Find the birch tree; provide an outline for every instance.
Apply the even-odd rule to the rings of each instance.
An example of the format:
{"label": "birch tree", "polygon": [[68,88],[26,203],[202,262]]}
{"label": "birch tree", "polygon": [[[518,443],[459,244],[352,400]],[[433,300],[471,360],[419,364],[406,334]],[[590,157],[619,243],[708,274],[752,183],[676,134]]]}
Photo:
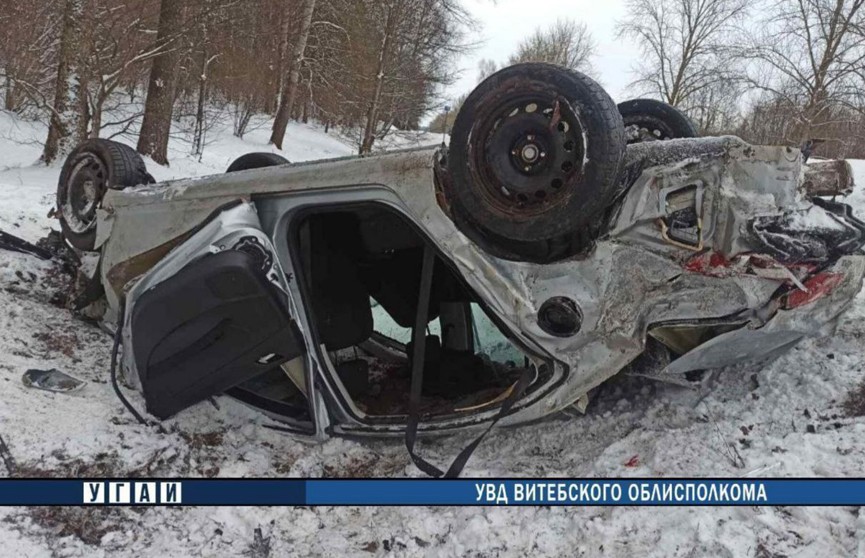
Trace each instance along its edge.
{"label": "birch tree", "polygon": [[292,47],[287,82],[281,95],[278,109],[275,118],[270,143],[281,150],[288,122],[294,107],[300,82],[301,68],[303,62],[315,8],[316,0],[304,0],[300,20],[299,31]]}
{"label": "birch tree", "polygon": [[63,5],[61,29],[59,40],[54,102],[50,107],[49,128],[41,160],[49,165],[58,157],[70,152],[74,145],[83,139],[81,120],[82,116],[81,104],[84,100],[82,79],[79,72],[80,64],[80,41],[83,10],[83,0],[65,0]]}

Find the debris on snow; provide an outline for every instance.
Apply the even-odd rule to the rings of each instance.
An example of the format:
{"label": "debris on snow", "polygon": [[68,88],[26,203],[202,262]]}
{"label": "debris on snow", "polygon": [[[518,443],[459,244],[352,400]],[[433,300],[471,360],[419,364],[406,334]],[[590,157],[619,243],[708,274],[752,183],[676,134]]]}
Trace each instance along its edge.
{"label": "debris on snow", "polygon": [[23,374],[22,381],[25,386],[48,391],[62,393],[79,390],[85,386],[87,382],[71,376],[55,368],[47,370],[33,369],[29,369]]}

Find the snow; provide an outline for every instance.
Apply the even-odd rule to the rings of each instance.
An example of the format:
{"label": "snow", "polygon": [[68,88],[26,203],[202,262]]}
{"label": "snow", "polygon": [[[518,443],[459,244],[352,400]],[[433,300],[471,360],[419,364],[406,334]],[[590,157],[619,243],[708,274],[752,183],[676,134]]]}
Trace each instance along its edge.
{"label": "snow", "polygon": [[[865,556],[865,514],[853,507],[608,508],[179,508],[166,509],[0,508],[0,532],[6,556],[136,556],[249,555],[256,527],[270,540],[271,555],[431,555],[440,556],[559,555],[582,556]],[[865,378],[862,345],[865,334],[865,296],[860,295],[834,338],[805,342],[767,367],[737,367],[716,374],[698,391],[632,378],[615,381],[603,391],[585,416],[569,411],[536,425],[494,430],[470,460],[464,476],[612,477],[695,476],[747,477],[861,476],[865,453],[865,418],[848,418],[841,409],[847,394]],[[305,443],[261,426],[271,421],[225,396],[193,407],[164,423],[165,433],[137,424],[115,397],[108,382],[110,339],[104,333],[50,303],[57,271],[53,265],[22,254],[0,251],[0,432],[21,470],[58,476],[84,475],[290,477],[419,476],[399,440],[355,442],[336,438],[321,444]],[[56,224],[47,218],[60,167],[36,165],[45,128],[0,114],[0,228],[35,241]],[[212,132],[201,162],[187,156],[188,143],[172,142],[169,168],[147,165],[158,179],[222,172],[236,155],[268,149],[266,128],[239,140],[227,130]],[[351,145],[311,125],[291,124],[283,154],[293,161],[352,154]],[[27,369],[55,367],[89,382],[81,391],[55,394],[24,388],[20,378]],[[420,454],[446,467],[471,435],[420,442]],[[849,199],[861,216],[865,211],[865,188],[859,187]],[[852,162],[859,183],[865,187],[865,160]],[[139,393],[126,391],[136,408],[144,408]]]}
{"label": "snow", "polygon": [[[53,224],[57,228],[56,221],[46,216],[53,205],[56,187],[62,160],[49,167],[38,164],[48,127],[41,123],[24,121],[7,112],[0,111],[0,228],[27,239],[34,240],[45,235]],[[292,162],[298,162],[355,155],[357,148],[349,139],[333,130],[328,135],[316,124],[289,123],[282,152],[269,144],[270,128],[266,122],[256,122],[242,140],[232,134],[230,123],[222,123],[207,132],[206,144],[200,160],[190,154],[192,145],[183,139],[176,129],[168,150],[169,166],[162,166],[145,157],[150,173],[159,181],[223,173],[233,160],[248,152],[271,152],[279,154]],[[394,149],[437,144],[441,142],[441,135],[422,132],[395,131],[376,144],[376,149]],[[135,146],[135,137],[122,135],[112,139]]]}
{"label": "snow", "polygon": [[845,226],[831,215],[828,211],[816,206],[812,206],[805,210],[796,212],[792,214],[786,224],[794,231],[803,231],[814,228],[825,230],[844,230]]}

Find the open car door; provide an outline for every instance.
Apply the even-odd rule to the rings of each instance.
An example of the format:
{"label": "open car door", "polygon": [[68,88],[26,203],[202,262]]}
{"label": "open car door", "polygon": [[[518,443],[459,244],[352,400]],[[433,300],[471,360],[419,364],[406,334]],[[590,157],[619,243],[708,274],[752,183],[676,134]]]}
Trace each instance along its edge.
{"label": "open car door", "polygon": [[[282,372],[284,363],[295,362],[305,354],[305,342],[289,310],[290,304],[285,278],[270,241],[262,231],[254,206],[247,202],[226,209],[204,225],[142,277],[128,295],[124,329],[125,362],[128,370],[136,372],[141,385],[148,412],[160,418],[166,418],[204,399],[267,374],[273,375],[290,389],[298,379]],[[308,406],[296,405],[299,410],[296,418],[309,429],[311,422]],[[296,400],[306,401],[307,389],[297,389]]]}

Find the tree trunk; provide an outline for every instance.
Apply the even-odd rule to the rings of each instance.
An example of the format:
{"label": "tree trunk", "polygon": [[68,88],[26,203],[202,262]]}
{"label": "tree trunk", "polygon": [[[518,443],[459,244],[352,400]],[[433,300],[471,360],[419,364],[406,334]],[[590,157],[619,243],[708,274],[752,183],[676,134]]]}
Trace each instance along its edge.
{"label": "tree trunk", "polygon": [[66,0],[64,6],[55,89],[55,97],[50,120],[48,134],[41,159],[47,164],[71,151],[75,142],[84,138],[75,138],[80,132],[80,121],[82,113],[80,109],[80,101],[83,95],[81,79],[79,73],[79,44],[83,11],[81,0]]}
{"label": "tree trunk", "polygon": [[278,54],[278,61],[276,71],[276,89],[274,92],[275,101],[274,106],[278,108],[282,103],[283,94],[286,87],[286,77],[288,66],[288,56],[290,24],[291,19],[290,14],[293,3],[287,0],[282,0],[284,4],[280,14],[280,42]]}
{"label": "tree trunk", "polygon": [[13,70],[7,65],[5,69],[5,80],[4,78],[5,86],[4,109],[11,112],[15,112],[16,108],[16,100]]}
{"label": "tree trunk", "polygon": [[275,119],[270,142],[279,149],[281,149],[289,119],[293,109],[300,80],[300,71],[312,22],[312,18],[315,6],[315,0],[305,0],[302,14],[300,30],[291,56],[289,78],[281,97],[280,102]]}
{"label": "tree trunk", "polygon": [[91,114],[89,98],[89,80],[83,76],[80,80],[79,93],[77,99],[77,104],[76,108],[78,113],[74,137],[75,143],[79,143],[89,137],[89,133],[88,129],[91,121]]}
{"label": "tree trunk", "polygon": [[90,119],[91,124],[89,138],[98,138],[101,130],[101,126],[104,103],[107,97],[107,93],[105,92],[104,87],[101,87],[97,95],[91,112]]}
{"label": "tree trunk", "polygon": [[199,84],[193,142],[193,154],[199,156],[199,161],[203,153],[204,121],[204,105],[207,92],[206,86],[207,72],[209,62],[206,48],[202,48],[202,56],[201,71],[199,77]]}
{"label": "tree trunk", "polygon": [[175,43],[182,19],[182,0],[161,0],[157,37],[157,41],[166,50],[154,58],[150,74],[144,114],[137,147],[139,153],[150,156],[157,163],[167,165],[167,149],[174,101],[175,71],[179,57],[179,51]]}
{"label": "tree trunk", "polygon": [[376,83],[371,101],[367,113],[364,131],[359,151],[360,156],[369,153],[372,149],[373,143],[375,139],[375,125],[378,118],[379,107],[385,75],[385,67],[387,59],[387,55],[390,48],[393,23],[393,6],[389,6],[387,13],[377,68]]}

